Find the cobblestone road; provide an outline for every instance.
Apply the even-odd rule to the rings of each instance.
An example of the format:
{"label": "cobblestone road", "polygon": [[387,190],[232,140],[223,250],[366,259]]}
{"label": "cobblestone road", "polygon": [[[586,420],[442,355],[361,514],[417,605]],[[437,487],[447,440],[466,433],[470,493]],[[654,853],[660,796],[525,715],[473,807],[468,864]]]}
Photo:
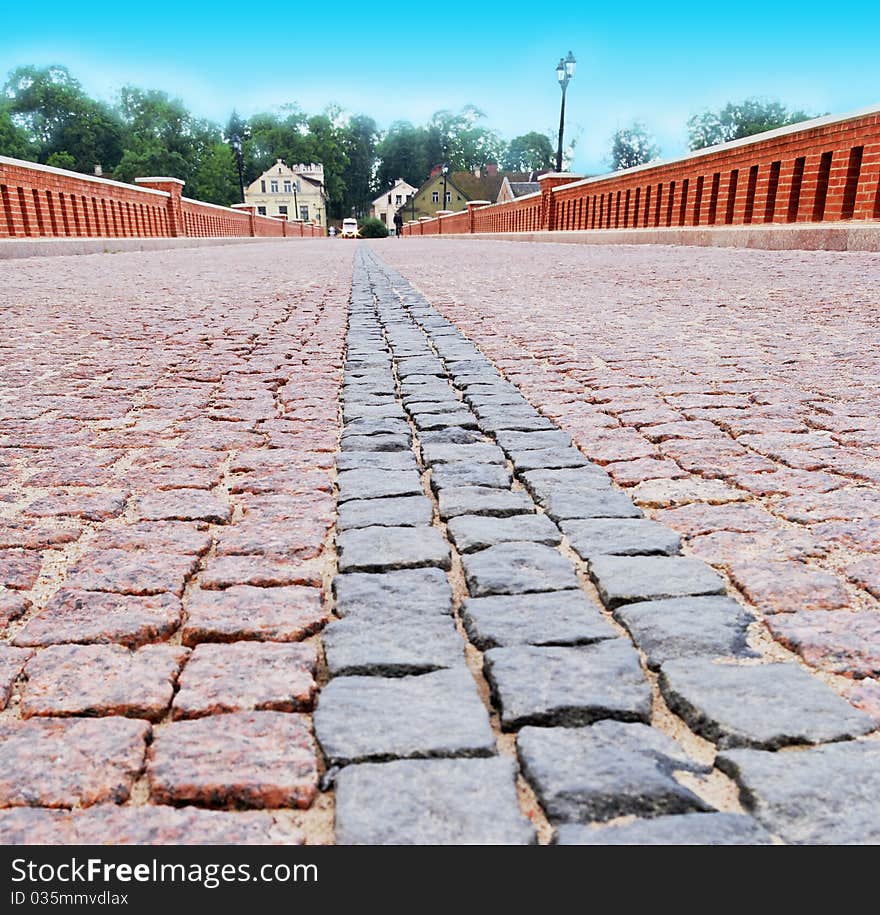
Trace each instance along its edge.
{"label": "cobblestone road", "polygon": [[577,248],[430,239],[351,246],[340,241],[29,261],[0,269],[8,334],[0,344],[0,598],[5,638],[0,653],[0,839],[32,842],[649,843],[880,842],[880,743],[876,740],[878,644],[876,568],[880,525],[875,397],[876,261],[865,256],[670,249]]}

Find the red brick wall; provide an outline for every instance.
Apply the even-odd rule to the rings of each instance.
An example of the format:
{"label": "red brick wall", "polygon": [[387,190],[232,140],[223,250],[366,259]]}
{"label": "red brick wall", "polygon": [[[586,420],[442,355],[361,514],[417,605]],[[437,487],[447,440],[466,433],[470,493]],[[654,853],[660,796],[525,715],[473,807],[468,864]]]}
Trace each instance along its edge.
{"label": "red brick wall", "polygon": [[[557,179],[545,183],[542,193],[475,210],[473,232],[519,232],[540,230],[573,230],[818,222],[880,219],[880,110],[847,117],[817,119],[804,126],[779,130],[703,151],[672,162],[635,168],[598,178],[580,180],[551,187]],[[436,234],[436,219],[421,225],[421,234]]]}
{"label": "red brick wall", "polygon": [[[194,237],[251,236],[251,217],[246,212],[180,197],[180,183],[161,184],[172,188],[172,192],[161,189],[124,184],[0,156],[0,238],[55,237],[167,237],[180,235]],[[316,237],[324,235],[323,227],[283,222],[275,218],[257,216],[254,221],[254,235],[268,237],[299,236]]]}

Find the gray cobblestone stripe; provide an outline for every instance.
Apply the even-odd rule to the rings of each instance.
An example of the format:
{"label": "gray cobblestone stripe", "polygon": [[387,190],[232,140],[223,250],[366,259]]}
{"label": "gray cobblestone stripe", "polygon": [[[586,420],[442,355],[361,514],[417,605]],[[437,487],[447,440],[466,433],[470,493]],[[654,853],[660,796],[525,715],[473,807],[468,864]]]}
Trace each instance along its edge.
{"label": "gray cobblestone stripe", "polygon": [[[872,722],[796,663],[768,663],[747,638],[752,616],[726,593],[724,581],[707,564],[679,556],[679,537],[659,523],[644,520],[641,511],[593,464],[405,280],[362,249],[356,267],[345,391],[346,427],[339,467],[364,467],[370,498],[351,497],[368,519],[372,500],[378,521],[361,543],[384,550],[373,571],[356,582],[368,608],[349,598],[336,612],[358,616],[360,629],[334,643],[334,622],[327,631],[329,669],[383,677],[404,673],[398,709],[390,713],[387,699],[374,704],[343,677],[338,682],[365,703],[359,730],[381,728],[384,741],[393,743],[395,727],[413,727],[416,743],[348,757],[344,761],[483,755],[477,735],[445,739],[433,727],[418,733],[431,714],[428,680],[442,671],[467,671],[450,638],[454,618],[481,658],[501,747],[505,732],[516,733],[517,762],[563,844],[598,841],[730,844],[770,841],[823,841],[823,828],[804,825],[815,812],[814,798],[793,779],[772,782],[772,749],[794,745],[798,771],[821,769],[828,742],[860,737],[873,729]],[[422,822],[438,784],[455,780],[437,764],[438,781],[422,782],[403,766],[371,763],[371,776],[339,778],[337,827],[342,841],[433,841]],[[399,788],[413,832],[357,824],[352,799],[368,785],[384,795]],[[835,807],[841,820],[832,831],[856,842],[876,839],[877,793]],[[315,723],[326,753],[337,735],[329,723],[334,713],[343,731],[352,711],[335,699],[336,680],[325,690]],[[710,785],[724,770],[737,782],[743,803],[770,833],[727,803],[720,814]],[[414,565],[437,574],[424,608],[412,593],[386,582]],[[442,704],[462,725],[477,724],[477,708],[468,704],[464,677]],[[443,841],[482,841],[450,806],[442,828]],[[364,439],[374,439],[381,453],[415,454],[417,460],[366,468],[373,443],[358,453]],[[421,496],[436,498],[432,527],[425,523],[427,505],[407,505],[417,468],[423,471]],[[348,422],[377,418],[409,421],[409,428],[375,425],[369,435],[349,436]],[[466,595],[437,589],[444,568],[461,569]],[[639,817],[631,828],[588,826],[630,815]],[[483,841],[518,841],[522,836],[513,827],[509,833],[484,834]],[[715,752],[699,738],[733,750],[713,768]],[[871,764],[868,752],[845,757],[848,768]],[[678,744],[657,728],[665,713],[668,730],[686,735]],[[428,636],[428,620],[449,619],[449,626]],[[337,578],[336,595],[350,591],[347,572]],[[599,611],[583,573],[589,576],[605,609]],[[374,529],[392,527],[400,517],[394,537]]]}

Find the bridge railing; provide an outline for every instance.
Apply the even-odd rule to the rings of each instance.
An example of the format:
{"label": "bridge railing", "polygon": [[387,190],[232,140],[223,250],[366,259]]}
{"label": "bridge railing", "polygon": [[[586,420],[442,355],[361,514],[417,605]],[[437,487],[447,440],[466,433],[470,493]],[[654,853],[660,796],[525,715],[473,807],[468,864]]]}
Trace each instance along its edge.
{"label": "bridge railing", "polygon": [[[871,109],[840,117],[824,117],[701,150],[675,160],[645,165],[585,180],[562,172],[540,176],[540,192],[504,203],[475,207],[469,204],[470,223],[458,220],[458,233],[490,233],[640,228],[695,227],[880,220],[880,109]],[[420,226],[406,225],[404,234],[440,234],[433,224],[442,221],[445,235],[449,217],[420,220]]]}
{"label": "bridge railing", "polygon": [[170,237],[317,237],[326,234],[322,226],[255,214],[255,207],[246,204],[230,208],[182,197],[183,182],[178,179],[163,177],[138,178],[133,185],[30,162],[0,156],[0,238],[91,237],[147,238]]}

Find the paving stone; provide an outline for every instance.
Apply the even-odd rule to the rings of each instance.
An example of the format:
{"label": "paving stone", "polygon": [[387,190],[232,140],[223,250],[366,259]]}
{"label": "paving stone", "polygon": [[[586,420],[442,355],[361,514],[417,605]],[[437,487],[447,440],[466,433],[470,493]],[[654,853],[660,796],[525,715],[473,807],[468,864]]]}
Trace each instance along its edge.
{"label": "paving stone", "polygon": [[230,505],[210,493],[197,489],[178,489],[161,492],[157,492],[139,497],[135,511],[139,518],[146,520],[195,520],[222,524],[228,522],[231,517],[232,510]]}
{"label": "paving stone", "polygon": [[422,446],[422,457],[427,465],[468,462],[475,463],[504,464],[505,460],[504,452],[496,446],[488,443],[456,444],[430,443]]}
{"label": "paving stone", "polygon": [[556,447],[550,448],[520,451],[510,450],[509,455],[518,473],[541,469],[558,469],[588,466],[589,462],[577,448],[571,447]]}
{"label": "paving stone", "polygon": [[525,492],[500,490],[488,487],[470,486],[444,488],[440,493],[438,498],[440,515],[444,520],[461,515],[487,515],[503,517],[536,511],[534,504]]}
{"label": "paving stone", "polygon": [[126,550],[134,552],[149,550],[164,554],[204,555],[210,548],[212,541],[211,535],[207,531],[198,529],[194,524],[174,521],[161,521],[159,522],[134,522],[119,528],[101,528],[89,539],[88,546],[95,550]]}
{"label": "paving stone", "polygon": [[318,631],[326,620],[319,588],[298,586],[265,588],[249,586],[235,586],[222,590],[196,590],[190,595],[187,606],[187,619],[181,632],[184,645],[193,646],[201,642],[232,642],[244,640],[287,642],[298,641]]}
{"label": "paving stone", "polygon": [[484,440],[480,433],[474,430],[457,427],[449,427],[443,429],[428,431],[420,430],[419,435],[420,445],[424,446],[430,444],[482,444]]}
{"label": "paving stone", "polygon": [[869,716],[855,709],[818,679],[793,663],[777,663],[758,665],[720,664],[704,658],[688,658],[664,662],[660,672],[660,687],[671,709],[682,717],[694,731],[724,748],[742,746],[775,749],[793,744],[820,743],[850,738],[870,732],[876,726]]}
{"label": "paving stone", "polygon": [[119,645],[82,645],[69,644],[44,647],[27,665],[27,685],[23,691],[20,708],[22,717],[43,716],[63,717],[74,716],[121,716],[159,721],[170,707],[179,670],[189,653],[188,649],[169,645],[148,645],[133,651]]}
{"label": "paving stone", "polygon": [[847,676],[863,677],[880,675],[880,615],[873,609],[850,611],[818,612],[810,610],[768,615],[765,621],[774,638],[803,658],[805,662],[820,669]]}
{"label": "paving stone", "polygon": [[616,637],[618,633],[580,589],[521,595],[503,595],[466,599],[461,608],[462,620],[471,642],[481,650],[512,645],[579,645]]}
{"label": "paving stone", "polygon": [[336,599],[335,611],[341,617],[367,615],[384,612],[400,614],[424,615],[441,614],[448,615],[452,613],[452,591],[445,574],[439,569],[428,568],[424,569],[394,571],[380,574],[352,573],[336,576],[333,581],[333,588]]}
{"label": "paving stone", "polygon": [[82,528],[78,525],[61,528],[52,526],[40,525],[30,519],[11,519],[5,518],[0,520],[0,549],[21,548],[32,550],[39,550],[59,547],[67,543],[75,542],[82,535]]}
{"label": "paving stone", "polygon": [[451,397],[448,399],[419,401],[408,398],[406,404],[406,409],[411,415],[416,416],[423,414],[437,414],[456,413],[460,411],[462,407],[462,403],[457,399]]}
{"label": "paving stone", "polygon": [[450,427],[469,429],[477,429],[477,422],[473,414],[465,409],[460,411],[440,414],[419,414],[414,417],[414,422],[419,430],[438,430]]}
{"label": "paving stone", "polygon": [[203,644],[196,647],[181,676],[172,711],[174,719],[193,718],[230,712],[271,710],[290,712],[311,709],[317,690],[314,676],[317,664],[315,646],[264,642],[243,641],[227,645]]}
{"label": "paving stone", "polygon": [[728,750],[718,755],[717,765],[738,783],[744,804],[771,831],[791,844],[880,844],[880,819],[877,815],[877,799],[880,794],[880,745],[875,741],[853,741],[782,753],[774,753],[748,749]]}
{"label": "paving stone", "polygon": [[472,677],[463,664],[453,669],[392,679],[359,676],[334,678],[322,691],[314,720],[317,737],[330,764],[343,765],[354,762],[412,758],[492,756],[495,752],[495,741],[490,727],[488,714],[479,697]]}
{"label": "paving stone", "polygon": [[751,817],[739,814],[723,813],[684,813],[616,825],[593,827],[577,824],[564,824],[558,829],[555,845],[602,845],[673,846],[768,845],[773,844],[771,835]]}
{"label": "paving stone", "polygon": [[247,518],[220,531],[216,544],[216,554],[220,556],[233,555],[252,556],[270,560],[287,561],[312,559],[319,555],[323,547],[329,525],[319,521],[311,522],[304,519],[298,522],[286,522],[279,520],[258,520]]}
{"label": "paving stone", "polygon": [[20,549],[10,549],[8,550],[0,550],[0,586],[16,590],[29,590],[34,586],[40,574],[43,560],[42,554],[36,551]]}
{"label": "paving stone", "polygon": [[531,432],[522,432],[503,430],[499,430],[495,435],[498,444],[507,451],[516,452],[522,452],[530,450],[542,450],[550,448],[569,448],[572,444],[571,437],[566,433],[559,430]]}
{"label": "paving stone", "polygon": [[723,504],[745,500],[748,494],[719,480],[687,478],[689,479],[653,479],[638,484],[630,490],[631,498],[639,505],[644,507],[663,508],[684,505],[695,502],[705,502],[711,504]]}
{"label": "paving stone", "polygon": [[553,469],[536,469],[522,473],[522,479],[527,489],[536,499],[541,500],[554,493],[563,492],[582,493],[588,495],[610,491],[611,485],[610,478],[603,469],[595,465],[587,465],[582,467]]}
{"label": "paving stone", "polygon": [[612,609],[626,603],[675,597],[724,594],[726,590],[724,580],[708,566],[697,560],[681,557],[630,556],[624,557],[599,555],[590,561],[590,574],[605,605]]}
{"label": "paving stone", "polygon": [[323,632],[322,637],[328,670],[331,676],[365,675],[391,677],[422,673],[460,665],[464,659],[464,644],[451,618],[444,614],[416,614],[390,608],[369,612],[361,611],[331,623]]}
{"label": "paving stone", "polygon": [[342,451],[337,454],[335,460],[338,472],[357,469],[368,469],[392,471],[417,470],[417,464],[415,455],[411,450],[405,451],[373,452]]}
{"label": "paving stone", "polygon": [[79,491],[67,493],[53,493],[31,502],[22,513],[31,517],[73,517],[91,521],[102,521],[122,514],[129,494],[127,490],[112,490],[90,491],[82,486]]}
{"label": "paving stone", "polygon": [[379,499],[352,500],[339,505],[336,527],[338,531],[374,526],[412,527],[430,525],[432,520],[432,503],[423,495],[414,496]]}
{"label": "paving stone", "polygon": [[383,417],[381,418],[360,418],[345,422],[345,430],[347,435],[400,434],[410,435],[410,427],[404,418]]}
{"label": "paving stone", "polygon": [[349,435],[342,435],[340,442],[341,452],[409,452],[411,448],[411,436],[398,434],[380,434],[371,436]]}
{"label": "paving stone", "polygon": [[507,468],[501,465],[485,463],[451,462],[436,465],[432,468],[431,477],[431,487],[436,491],[448,488],[467,486],[492,487],[500,489],[507,489],[511,484],[511,475]]}
{"label": "paving stone", "polygon": [[103,591],[134,595],[150,595],[168,592],[180,597],[187,581],[198,568],[198,558],[193,555],[177,555],[162,553],[116,549],[105,549],[87,553],[73,563],[68,569],[66,584],[70,587],[90,591]]}
{"label": "paving stone", "polygon": [[562,521],[560,525],[575,551],[585,560],[590,561],[594,556],[605,555],[629,556],[638,555],[674,555],[680,552],[680,538],[678,534],[653,521],[637,519],[573,519]]}
{"label": "paving stone", "polygon": [[517,736],[517,751],[524,777],[529,781],[551,823],[605,821],[626,815],[653,816],[711,810],[707,804],[673,777],[675,771],[706,773],[710,768],[690,760],[678,744],[665,734],[644,724],[600,721],[588,727],[523,728]]}
{"label": "paving stone", "polygon": [[668,660],[698,656],[711,657],[758,657],[747,645],[747,628],[755,619],[741,605],[729,597],[717,596],[675,598],[623,604],[615,610],[615,617],[626,626],[636,644],[646,655],[648,666],[655,670]]}
{"label": "paving stone", "polygon": [[7,707],[15,681],[22,672],[28,659],[32,656],[33,652],[27,649],[11,647],[6,645],[0,645],[0,712]]}
{"label": "paving stone", "polygon": [[304,835],[284,821],[267,812],[228,812],[146,805],[121,808],[114,804],[101,804],[87,809],[69,811],[40,808],[16,808],[0,812],[0,841],[12,844],[84,845],[298,845],[304,842]]}
{"label": "paving stone", "polygon": [[309,807],[317,792],[317,762],[315,745],[306,717],[300,714],[269,711],[235,712],[223,716],[221,727],[213,717],[171,722],[157,730],[148,755],[148,771],[153,801],[162,804],[194,803],[212,807],[248,808]]}
{"label": "paving stone", "polygon": [[149,642],[167,639],[179,627],[182,610],[180,600],[172,595],[166,594],[144,597],[61,589],[50,598],[45,608],[31,618],[13,639],[13,644],[19,646],[39,646],[68,643],[118,643],[134,648]]}
{"label": "paving stone", "polygon": [[31,601],[23,595],[7,592],[0,592],[0,632],[2,632],[13,622],[21,618],[31,606]]}
{"label": "paving stone", "polygon": [[538,496],[537,500],[545,509],[548,515],[559,524],[562,520],[601,518],[641,518],[643,513],[622,493],[611,491],[590,491],[555,489],[544,497]]}
{"label": "paving stone", "polygon": [[322,583],[322,570],[318,560],[288,561],[263,556],[217,555],[209,559],[207,566],[200,574],[199,583],[202,589],[220,590],[235,586],[247,585],[268,588],[300,585],[320,587]]}
{"label": "paving stone", "polygon": [[534,412],[527,412],[515,411],[507,412],[492,407],[491,411],[485,410],[479,421],[479,428],[485,432],[496,432],[502,430],[531,431],[554,430],[554,425],[544,417]]}
{"label": "paving stone", "polygon": [[640,666],[637,654],[627,640],[618,638],[578,647],[550,647],[516,646],[490,649],[484,656],[484,669],[500,714],[503,729],[512,730],[527,725],[576,727],[608,717],[626,721],[648,721],[651,713],[651,692]]}
{"label": "paving stone", "polygon": [[536,514],[499,517],[472,515],[462,515],[450,519],[447,530],[452,541],[460,553],[469,553],[502,543],[514,541],[524,541],[554,546],[561,542],[561,536],[558,529],[546,516]]}
{"label": "paving stone", "polygon": [[341,471],[337,476],[338,498],[339,503],[354,499],[376,499],[395,496],[424,495],[418,473],[413,471],[391,471],[364,469]]}
{"label": "paving stone", "polygon": [[433,566],[445,569],[450,568],[450,550],[438,529],[428,527],[369,527],[344,531],[337,536],[338,564],[340,572],[377,572]]}
{"label": "paving stone", "polygon": [[497,594],[517,594],[578,588],[578,581],[571,563],[556,550],[550,547],[534,543],[515,542],[501,544],[461,557],[468,589],[471,595],[475,597]]}
{"label": "paving stone", "polygon": [[751,602],[766,614],[800,611],[828,610],[849,607],[850,597],[843,581],[834,575],[798,562],[769,562],[753,561],[746,563],[737,563],[730,568],[731,578]]}
{"label": "paving stone", "polygon": [[514,765],[510,759],[455,759],[401,760],[379,764],[371,763],[345,767],[336,780],[336,842],[342,845],[524,845],[535,842],[534,828],[520,812],[517,800]]}
{"label": "paving stone", "polygon": [[142,769],[150,726],[147,722],[118,717],[98,718],[8,720],[0,722],[0,807],[34,806],[53,807],[88,806],[103,802],[123,803],[128,799],[132,786]]}

